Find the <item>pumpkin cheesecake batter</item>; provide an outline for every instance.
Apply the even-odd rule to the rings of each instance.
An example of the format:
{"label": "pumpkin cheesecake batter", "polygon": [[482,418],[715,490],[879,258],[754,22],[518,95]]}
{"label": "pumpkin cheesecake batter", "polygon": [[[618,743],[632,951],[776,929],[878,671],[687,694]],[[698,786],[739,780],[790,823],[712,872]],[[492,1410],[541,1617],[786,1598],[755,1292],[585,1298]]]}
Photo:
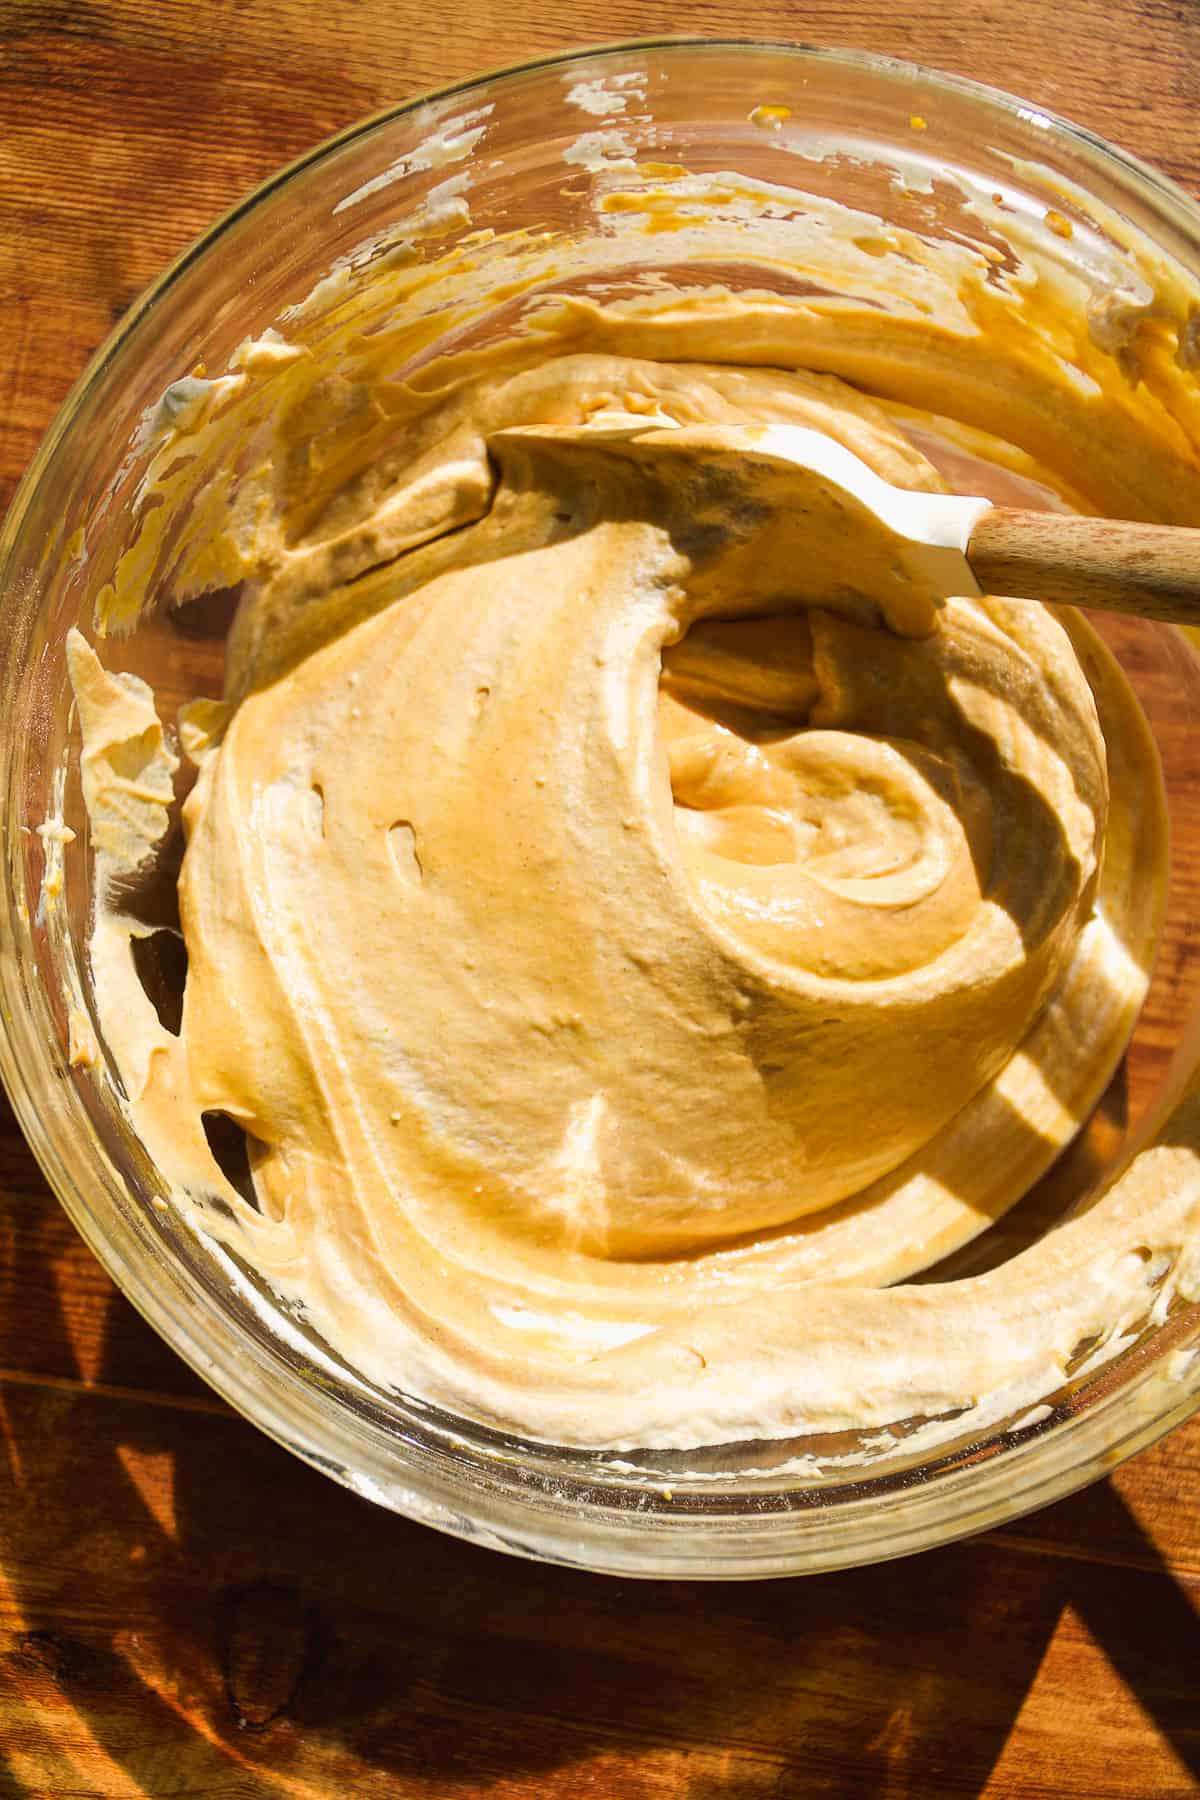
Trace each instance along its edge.
{"label": "pumpkin cheesecake batter", "polygon": [[[202,507],[175,562],[175,595],[241,581],[223,696],[184,709],[179,744],[197,767],[178,893],[188,969],[180,1034],[163,1029],[137,993],[118,884],[162,839],[178,767],[146,688],[71,640],[100,897],[91,955],[100,1021],[143,1139],[181,1198],[271,1281],[346,1358],[372,1378],[534,1437],[601,1446],[677,1445],[894,1423],[978,1407],[981,1419],[1052,1390],[1080,1342],[1138,1319],[1163,1281],[1195,1277],[1195,1154],[1153,1146],[1088,1210],[991,1274],[941,1285],[896,1286],[999,1218],[1075,1132],[1111,1076],[1144,995],[1162,906],[1167,841],[1154,745],[1117,667],[1086,623],[1028,600],[965,595],[938,606],[892,571],[887,545],[746,456],[746,425],[795,422],[829,433],[898,486],[940,492],[966,458],[997,494],[1141,516],[1200,517],[1200,476],[1160,397],[1133,405],[1114,351],[1080,335],[1100,397],[1063,372],[1062,317],[1013,299],[1011,329],[982,263],[973,289],[954,265],[960,323],[859,315],[726,292],[607,308],[571,301],[538,328],[396,381],[379,340],[305,325],[243,348],[225,380],[177,397],[158,467],[167,501],[188,436],[202,469],[231,443],[253,444],[225,513]],[[255,1207],[216,1168],[201,1121],[219,1112],[248,1134]],[[100,596],[100,624],[122,624],[143,559]],[[626,442],[605,428],[631,419],[662,427]]]}

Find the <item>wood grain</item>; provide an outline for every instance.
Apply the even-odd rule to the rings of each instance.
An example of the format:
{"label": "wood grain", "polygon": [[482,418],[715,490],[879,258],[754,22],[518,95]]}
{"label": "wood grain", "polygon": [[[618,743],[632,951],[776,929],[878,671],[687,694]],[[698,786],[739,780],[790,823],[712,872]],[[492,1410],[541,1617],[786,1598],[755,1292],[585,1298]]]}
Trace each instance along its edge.
{"label": "wood grain", "polygon": [[1018,596],[1034,594],[1050,603],[1099,609],[1196,628],[1200,626],[1200,530],[995,507],[977,521],[967,548],[967,560],[984,593]]}
{"label": "wood grain", "polygon": [[[242,1800],[274,1795],[666,1800],[1067,1796],[1159,1800],[1200,1793],[1200,1420],[1089,1492],[990,1537],[873,1571],[756,1586],[635,1585],[524,1565],[453,1542],[368,1507],[287,1457],[204,1389],[120,1299],[50,1198],[9,1116],[0,1114],[0,1760],[0,1796],[182,1796]],[[604,0],[484,0],[452,12],[405,0],[93,0],[0,0],[0,505],[86,358],[146,282],[216,214],[286,159],[378,105],[503,61],[576,43],[666,32],[748,34],[863,46],[993,80],[1115,138],[1200,192],[1200,7],[1191,0],[1036,0],[1020,11],[981,0],[861,0],[698,0],[690,6]],[[1173,969],[1197,954],[1187,932],[1166,949]]]}

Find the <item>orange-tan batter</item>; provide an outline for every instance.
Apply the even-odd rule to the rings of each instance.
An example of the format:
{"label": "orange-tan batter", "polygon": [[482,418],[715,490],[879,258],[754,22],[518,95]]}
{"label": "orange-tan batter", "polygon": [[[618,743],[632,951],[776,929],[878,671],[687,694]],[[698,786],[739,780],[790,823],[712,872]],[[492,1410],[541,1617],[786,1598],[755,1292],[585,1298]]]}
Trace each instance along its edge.
{"label": "orange-tan batter", "polygon": [[[245,347],[227,377],[177,396],[151,478],[168,520],[187,479],[201,498],[174,539],[152,515],[97,607],[102,628],[128,623],[152,568],[180,595],[241,581],[224,698],[185,711],[180,743],[197,765],[178,897],[189,965],[180,1036],[162,1030],[134,989],[128,927],[102,898],[92,947],[98,1007],[139,1130],[180,1191],[368,1375],[533,1436],[600,1445],[684,1444],[896,1421],[1042,1396],[1080,1342],[1138,1318],[1171,1258],[1181,1283],[1194,1275],[1195,1156],[1153,1148],[1089,1211],[992,1274],[943,1286],[895,1286],[999,1217],[1075,1131],[1110,1077],[1144,993],[1161,909],[1167,842],[1154,746],[1122,676],[1088,626],[1027,600],[964,595],[935,610],[895,581],[876,537],[804,510],[786,476],[767,478],[738,452],[745,425],[797,422],[833,435],[892,483],[926,492],[983,470],[994,491],[1135,516],[1200,519],[1200,480],[1188,436],[1192,380],[1149,327],[1140,393],[1128,370],[1140,314],[1110,342],[1065,287],[997,294],[987,259],[907,245],[892,309],[723,293],[550,307],[537,330],[393,379],[402,265],[345,285],[282,336]],[[111,674],[78,634],[71,648],[102,897],[162,835],[176,767],[145,687]],[[259,1211],[233,1193],[209,1154],[200,1116],[216,1111],[247,1131]],[[614,414],[686,427],[627,444],[603,431]],[[844,277],[857,252],[844,232],[829,251]],[[236,487],[221,473],[230,443],[243,446]]]}

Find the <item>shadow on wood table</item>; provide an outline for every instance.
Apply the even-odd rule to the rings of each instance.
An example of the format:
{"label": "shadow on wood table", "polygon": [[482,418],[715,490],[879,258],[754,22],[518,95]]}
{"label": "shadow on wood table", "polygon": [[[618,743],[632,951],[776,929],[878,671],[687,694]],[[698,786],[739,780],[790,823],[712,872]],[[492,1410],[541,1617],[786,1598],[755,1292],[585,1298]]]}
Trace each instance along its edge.
{"label": "shadow on wood table", "polygon": [[452,1541],[370,1507],[294,1460],[212,1398],[111,1288],[45,1190],[15,1131],[2,1136],[0,1415],[7,1458],[0,1524],[4,1640],[0,1668],[0,1793],[15,1795],[460,1795],[770,1796],[772,1800],[1018,1793],[1187,1795],[1200,1777],[1200,1625],[1191,1603],[1112,1486],[1105,1483],[1019,1527],[907,1561],[828,1577],[757,1584],[630,1583],[526,1564]]}

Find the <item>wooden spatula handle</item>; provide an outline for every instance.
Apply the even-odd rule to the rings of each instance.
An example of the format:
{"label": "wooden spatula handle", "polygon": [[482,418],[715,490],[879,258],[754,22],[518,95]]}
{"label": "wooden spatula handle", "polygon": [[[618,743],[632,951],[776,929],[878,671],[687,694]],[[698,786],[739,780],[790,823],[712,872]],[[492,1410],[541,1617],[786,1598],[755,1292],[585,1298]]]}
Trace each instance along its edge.
{"label": "wooden spatula handle", "polygon": [[966,555],[982,591],[1116,611],[1200,627],[1200,530],[994,507],[974,527]]}

